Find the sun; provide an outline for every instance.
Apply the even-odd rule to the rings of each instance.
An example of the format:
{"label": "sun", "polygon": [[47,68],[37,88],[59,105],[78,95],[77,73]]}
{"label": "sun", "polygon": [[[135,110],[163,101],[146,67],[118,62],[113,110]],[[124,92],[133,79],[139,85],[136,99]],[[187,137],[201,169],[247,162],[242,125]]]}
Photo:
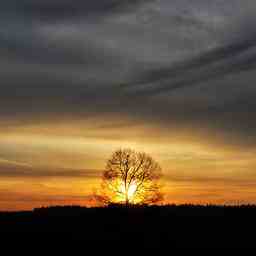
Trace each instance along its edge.
{"label": "sun", "polygon": [[126,188],[124,182],[121,182],[120,186],[120,190],[124,196],[125,196],[127,192],[127,194],[129,201],[133,201],[135,194],[137,190],[137,184],[134,182],[131,183],[128,188],[126,192]]}
{"label": "sun", "polygon": [[137,190],[137,186],[135,182],[129,186],[128,190],[127,194],[128,192],[128,199],[131,200],[132,200]]}

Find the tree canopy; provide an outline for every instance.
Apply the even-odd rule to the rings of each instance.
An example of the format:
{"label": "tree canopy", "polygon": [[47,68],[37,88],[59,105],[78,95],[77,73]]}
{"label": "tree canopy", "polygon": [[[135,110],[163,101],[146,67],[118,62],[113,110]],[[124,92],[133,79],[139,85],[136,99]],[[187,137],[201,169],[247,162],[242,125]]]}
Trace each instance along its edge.
{"label": "tree canopy", "polygon": [[161,201],[163,196],[161,192],[159,180],[161,176],[161,168],[157,162],[149,155],[143,152],[139,152],[129,149],[119,149],[112,154],[111,158],[107,161],[105,169],[102,176],[102,180],[100,192],[97,196],[97,199],[106,204],[116,203],[125,204],[152,204]]}

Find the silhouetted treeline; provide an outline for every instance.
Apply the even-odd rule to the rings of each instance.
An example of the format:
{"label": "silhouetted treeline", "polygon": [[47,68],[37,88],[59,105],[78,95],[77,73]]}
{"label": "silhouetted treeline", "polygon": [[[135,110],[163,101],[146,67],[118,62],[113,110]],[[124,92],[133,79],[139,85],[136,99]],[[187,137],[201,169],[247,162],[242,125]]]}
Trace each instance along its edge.
{"label": "silhouetted treeline", "polygon": [[194,205],[143,206],[135,207],[122,207],[115,204],[105,208],[88,208],[77,206],[39,208],[29,212],[0,213],[0,227],[1,243],[6,244],[12,243],[22,246],[28,244],[41,248],[53,248],[64,249],[77,248],[81,247],[87,250],[91,249],[96,250],[108,250],[127,247],[127,245],[130,249],[155,250],[166,248],[170,250],[198,248],[256,248],[254,233],[256,229],[256,206],[252,205],[232,206],[218,206],[210,205],[206,206]]}

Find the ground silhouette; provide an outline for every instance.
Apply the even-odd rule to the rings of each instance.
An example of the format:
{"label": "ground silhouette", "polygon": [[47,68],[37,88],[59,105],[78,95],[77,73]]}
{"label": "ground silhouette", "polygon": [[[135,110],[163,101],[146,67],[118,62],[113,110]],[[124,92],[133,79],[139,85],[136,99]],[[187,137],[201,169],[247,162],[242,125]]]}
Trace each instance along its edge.
{"label": "ground silhouette", "polygon": [[25,247],[30,248],[31,246],[51,251],[52,249],[62,250],[82,248],[84,250],[120,250],[128,247],[130,251],[139,250],[154,250],[167,249],[170,251],[197,248],[203,248],[207,249],[214,248],[252,248],[256,247],[254,235],[256,228],[255,222],[256,210],[256,206],[247,205],[234,207],[228,206],[207,206],[185,205],[178,206],[174,205],[164,206],[131,206],[129,207],[112,205],[104,208],[87,208],[75,206],[40,208],[25,212],[0,212],[0,232],[2,245],[17,246],[18,248]]}

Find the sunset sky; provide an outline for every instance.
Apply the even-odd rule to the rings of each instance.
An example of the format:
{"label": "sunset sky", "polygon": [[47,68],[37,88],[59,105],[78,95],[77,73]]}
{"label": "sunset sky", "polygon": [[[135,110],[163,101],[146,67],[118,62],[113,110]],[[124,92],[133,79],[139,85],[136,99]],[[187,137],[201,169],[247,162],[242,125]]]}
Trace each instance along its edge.
{"label": "sunset sky", "polygon": [[0,210],[23,210],[41,206],[71,204],[92,205],[91,195],[99,185],[100,177],[106,161],[115,149],[128,147],[149,153],[163,168],[163,188],[165,192],[165,203],[198,203],[231,204],[256,203],[256,27],[256,0],[60,0],[7,0],[0,4],[0,181]]}

